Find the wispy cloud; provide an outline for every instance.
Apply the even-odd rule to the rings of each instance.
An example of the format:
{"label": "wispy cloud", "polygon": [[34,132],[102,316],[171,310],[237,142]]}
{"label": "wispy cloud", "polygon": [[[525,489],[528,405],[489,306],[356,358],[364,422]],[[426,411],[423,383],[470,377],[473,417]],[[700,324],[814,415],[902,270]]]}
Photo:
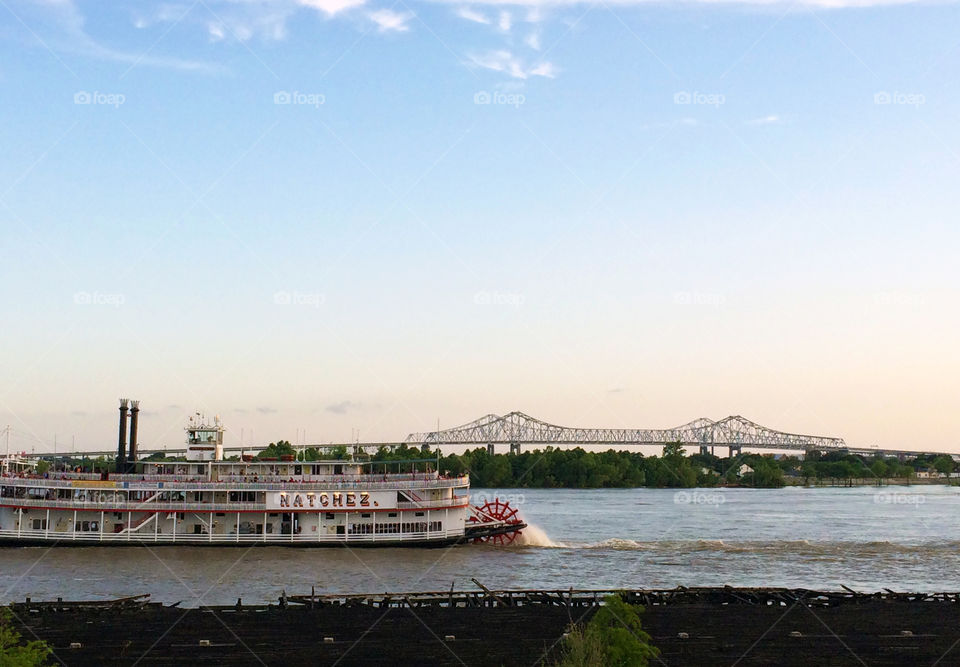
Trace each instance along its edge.
{"label": "wispy cloud", "polygon": [[274,408],[268,406],[256,407],[257,412],[261,414],[274,414],[278,411]]}
{"label": "wispy cloud", "polygon": [[558,70],[551,62],[544,62],[537,65],[529,71],[529,74],[533,76],[539,76],[549,78],[555,78]]}
{"label": "wispy cloud", "polygon": [[468,7],[459,7],[456,13],[459,17],[467,20],[473,22],[487,25],[491,23],[488,17],[481,13]]}
{"label": "wispy cloud", "polygon": [[310,7],[331,16],[352,8],[361,6],[365,4],[365,0],[297,0],[300,5]]}
{"label": "wispy cloud", "polygon": [[218,41],[222,41],[225,37],[225,33],[223,24],[217,23],[210,23],[208,26],[208,33],[210,36],[211,41],[217,42]]}
{"label": "wispy cloud", "polygon": [[345,414],[350,410],[359,408],[359,405],[348,400],[343,401],[326,406],[325,410],[328,412],[340,415]]}
{"label": "wispy cloud", "polygon": [[499,16],[498,25],[501,31],[505,32],[509,32],[511,28],[512,24],[512,18],[510,12],[506,11],[501,11]]}
{"label": "wispy cloud", "polygon": [[389,9],[381,9],[368,14],[369,18],[377,24],[379,32],[387,32],[389,31],[402,32],[409,30],[407,23],[414,15],[410,13],[403,13],[395,12]]}
{"label": "wispy cloud", "polygon": [[524,41],[526,45],[535,50],[541,50],[540,34],[538,32],[534,31],[527,36]]}
{"label": "wispy cloud", "polygon": [[223,70],[218,65],[175,57],[155,55],[148,49],[140,52],[123,50],[107,46],[92,38],[86,31],[84,17],[71,0],[58,0],[53,2],[17,4],[16,16],[27,25],[32,25],[26,38],[34,45],[41,46],[55,52],[67,53],[100,60],[124,63],[133,66],[142,66],[211,73]]}
{"label": "wispy cloud", "polygon": [[746,122],[746,124],[751,125],[762,125],[779,124],[783,122],[780,116],[775,114],[765,116],[753,119]]}
{"label": "wispy cloud", "polygon": [[[708,4],[714,6],[724,4],[733,5],[765,7],[781,5],[794,5],[825,9],[877,7],[916,4],[920,4],[926,0],[691,0],[691,4]],[[567,7],[588,4],[593,4],[596,0],[472,0],[472,4],[479,5],[528,7],[534,19],[528,17],[528,21],[535,22],[539,21],[539,14],[535,13],[539,7]],[[608,4],[618,6],[651,5],[663,5],[672,4],[665,0],[610,0]],[[436,0],[440,2],[455,2],[458,0]]]}
{"label": "wispy cloud", "polygon": [[524,80],[530,76],[538,76],[552,78],[556,75],[557,70],[553,64],[548,62],[541,63],[531,68],[527,68],[522,61],[507,50],[496,50],[481,54],[472,54],[468,56],[471,65],[507,74],[512,77]]}

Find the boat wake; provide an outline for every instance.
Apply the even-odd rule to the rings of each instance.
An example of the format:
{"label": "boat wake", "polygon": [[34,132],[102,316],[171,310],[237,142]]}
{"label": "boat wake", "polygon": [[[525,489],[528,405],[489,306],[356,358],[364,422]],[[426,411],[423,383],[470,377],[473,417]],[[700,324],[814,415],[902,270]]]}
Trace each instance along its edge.
{"label": "boat wake", "polygon": [[533,524],[528,523],[514,542],[513,545],[524,547],[531,547],[554,548],[561,547],[562,545],[551,540],[544,530]]}
{"label": "boat wake", "polygon": [[729,541],[704,539],[696,540],[667,540],[641,541],[624,538],[611,538],[591,543],[566,543],[553,540],[541,528],[529,524],[513,544],[522,547],[609,551],[642,551],[654,554],[748,554],[766,555],[787,554],[817,559],[827,559],[839,557],[915,556],[919,555],[954,554],[960,550],[960,542],[912,544],[883,541],[829,541],[807,540],[766,541],[760,540]]}

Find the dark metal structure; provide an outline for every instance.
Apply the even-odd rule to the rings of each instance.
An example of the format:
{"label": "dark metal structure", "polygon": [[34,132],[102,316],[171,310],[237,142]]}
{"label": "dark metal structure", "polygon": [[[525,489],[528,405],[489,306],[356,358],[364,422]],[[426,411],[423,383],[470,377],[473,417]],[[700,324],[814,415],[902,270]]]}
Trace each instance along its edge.
{"label": "dark metal structure", "polygon": [[449,445],[486,445],[505,444],[511,446],[511,451],[519,451],[519,444],[548,445],[663,445],[677,442],[706,449],[718,446],[738,451],[742,448],[811,451],[848,450],[843,438],[795,434],[774,430],[755,423],[741,416],[730,416],[718,421],[702,418],[677,427],[665,429],[611,429],[563,427],[545,422],[520,412],[512,412],[503,416],[491,414],[462,426],[444,430],[409,434],[405,440],[406,444]]}
{"label": "dark metal structure", "polygon": [[119,472],[126,470],[126,452],[128,407],[129,399],[121,398],[119,409],[120,411],[118,445],[116,463],[116,470]]}

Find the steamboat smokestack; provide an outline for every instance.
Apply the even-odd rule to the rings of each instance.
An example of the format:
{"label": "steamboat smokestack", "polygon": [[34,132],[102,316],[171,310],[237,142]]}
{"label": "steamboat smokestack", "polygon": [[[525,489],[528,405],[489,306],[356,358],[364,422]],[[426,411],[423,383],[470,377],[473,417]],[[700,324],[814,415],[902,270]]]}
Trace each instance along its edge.
{"label": "steamboat smokestack", "polygon": [[137,460],[138,454],[138,440],[137,436],[138,426],[139,400],[131,400],[131,407],[132,405],[130,424],[130,431],[129,454],[127,458],[127,464],[131,472],[134,472],[133,468]]}
{"label": "steamboat smokestack", "polygon": [[127,423],[128,403],[128,399],[121,397],[120,402],[119,437],[116,464],[116,473],[124,473],[126,466]]}

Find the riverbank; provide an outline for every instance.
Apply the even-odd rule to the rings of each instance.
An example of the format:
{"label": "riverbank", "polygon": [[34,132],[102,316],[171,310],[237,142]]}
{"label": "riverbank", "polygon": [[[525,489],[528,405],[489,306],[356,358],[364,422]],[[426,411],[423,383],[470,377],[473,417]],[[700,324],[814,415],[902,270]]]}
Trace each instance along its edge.
{"label": "riverbank", "polygon": [[[290,596],[268,606],[205,607],[193,609],[149,603],[145,597],[98,603],[28,602],[11,605],[15,626],[26,637],[38,637],[52,645],[56,659],[67,665],[199,664],[236,665],[382,665],[405,664],[466,665],[553,665],[559,658],[563,634],[573,622],[587,622],[607,591],[480,591],[347,596]],[[954,645],[960,637],[960,595],[822,592],[799,589],[686,588],[656,591],[636,590],[623,593],[628,602],[644,605],[643,624],[665,665],[852,665],[955,664]]]}
{"label": "riverbank", "polygon": [[874,478],[864,478],[844,480],[826,479],[817,480],[813,479],[805,479],[797,477],[785,477],[785,486],[791,486],[809,488],[873,486],[873,487],[892,486],[960,486],[960,479],[954,478],[923,478],[911,477],[878,479]]}

